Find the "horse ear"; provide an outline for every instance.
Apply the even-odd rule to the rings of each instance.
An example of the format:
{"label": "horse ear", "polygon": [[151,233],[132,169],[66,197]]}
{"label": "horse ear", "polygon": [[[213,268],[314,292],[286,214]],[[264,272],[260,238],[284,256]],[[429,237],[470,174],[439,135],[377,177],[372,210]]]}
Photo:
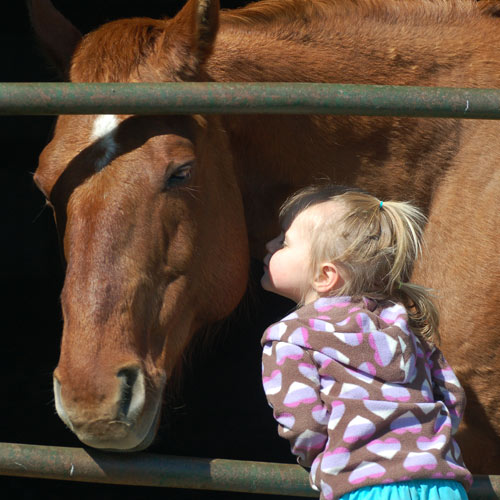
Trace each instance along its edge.
{"label": "horse ear", "polygon": [[179,40],[184,47],[183,53],[187,47],[190,55],[190,60],[186,67],[188,61],[184,60],[183,71],[189,73],[182,76],[194,77],[197,73],[200,66],[212,52],[214,41],[218,31],[219,25],[219,18],[220,4],[219,0],[189,0],[178,14],[171,21],[169,27]]}
{"label": "horse ear", "polygon": [[27,0],[28,9],[33,29],[38,39],[42,49],[52,63],[54,64],[61,76],[66,77],[69,71],[70,63],[73,53],[82,36],[79,30],[55,8],[50,0]]}

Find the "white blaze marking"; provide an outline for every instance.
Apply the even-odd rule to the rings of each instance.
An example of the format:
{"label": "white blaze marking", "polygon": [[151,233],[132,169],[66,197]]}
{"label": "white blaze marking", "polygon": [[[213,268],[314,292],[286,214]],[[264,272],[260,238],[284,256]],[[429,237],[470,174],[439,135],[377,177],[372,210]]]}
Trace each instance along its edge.
{"label": "white blaze marking", "polygon": [[106,166],[113,158],[117,152],[118,146],[115,140],[115,136],[119,121],[116,115],[100,115],[95,119],[91,134],[91,141],[99,141],[102,152],[102,156],[96,161],[96,170],[100,170]]}

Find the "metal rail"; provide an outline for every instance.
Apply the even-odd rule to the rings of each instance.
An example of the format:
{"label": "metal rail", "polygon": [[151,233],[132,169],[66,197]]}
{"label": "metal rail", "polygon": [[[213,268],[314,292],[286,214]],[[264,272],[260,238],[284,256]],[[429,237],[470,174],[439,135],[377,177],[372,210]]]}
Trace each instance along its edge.
{"label": "metal rail", "polygon": [[321,114],[424,117],[492,119],[500,119],[500,89],[477,89],[365,85],[354,85],[314,83],[191,83],[0,83],[0,115],[113,114],[215,114]]}
{"label": "metal rail", "polygon": [[[297,465],[217,459],[188,458],[147,453],[127,454],[111,454],[89,449],[40,446],[20,444],[0,443],[0,475],[43,478],[50,479],[86,482],[209,490],[309,497],[317,497],[318,493],[310,489],[307,472]],[[473,486],[469,494],[470,500],[500,498],[500,476],[475,476]]]}

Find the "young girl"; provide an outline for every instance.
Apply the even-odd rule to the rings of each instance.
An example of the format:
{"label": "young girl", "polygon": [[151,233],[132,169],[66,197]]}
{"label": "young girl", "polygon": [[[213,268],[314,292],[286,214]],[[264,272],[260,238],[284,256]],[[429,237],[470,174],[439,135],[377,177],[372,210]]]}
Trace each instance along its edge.
{"label": "young girl", "polygon": [[263,337],[263,380],[265,392],[279,426],[279,434],[290,441],[292,451],[302,466],[309,468],[312,488],[321,491],[321,499],[377,500],[420,499],[466,499],[472,476],[464,465],[459,447],[454,439],[465,405],[464,391],[438,348],[438,315],[426,289],[409,282],[413,264],[420,251],[424,217],[418,209],[405,202],[382,201],[363,192],[330,186],[304,188],[284,203],[280,215],[284,233],[268,243],[262,287],[291,299],[302,306],[266,330]]}

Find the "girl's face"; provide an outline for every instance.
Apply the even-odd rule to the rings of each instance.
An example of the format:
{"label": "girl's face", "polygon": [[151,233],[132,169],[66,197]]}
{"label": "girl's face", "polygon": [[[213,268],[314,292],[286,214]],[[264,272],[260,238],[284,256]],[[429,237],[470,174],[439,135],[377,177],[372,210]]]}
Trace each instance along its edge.
{"label": "girl's face", "polygon": [[266,290],[288,298],[298,303],[304,298],[306,303],[315,299],[311,295],[316,294],[312,289],[310,269],[310,247],[307,229],[308,228],[306,210],[297,215],[287,230],[266,244],[267,254],[264,260],[264,274],[261,280],[262,287]]}

